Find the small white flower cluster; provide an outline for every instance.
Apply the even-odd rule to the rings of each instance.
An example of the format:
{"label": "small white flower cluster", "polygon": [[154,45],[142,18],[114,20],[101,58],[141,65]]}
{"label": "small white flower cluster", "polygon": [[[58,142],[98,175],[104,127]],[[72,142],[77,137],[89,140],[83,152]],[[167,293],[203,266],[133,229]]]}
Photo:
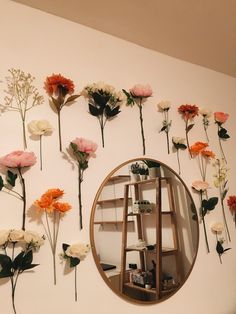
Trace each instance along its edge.
{"label": "small white flower cluster", "polygon": [[215,167],[215,174],[213,176],[215,177],[214,182],[215,187],[217,187],[217,188],[226,181],[227,177],[227,173],[229,169],[226,166],[225,160],[223,158],[221,159],[216,159],[216,161],[211,164]]}
{"label": "small white flower cluster", "polygon": [[84,97],[88,97],[96,93],[103,95],[106,95],[111,97],[112,102],[122,102],[126,99],[124,93],[120,91],[118,91],[112,86],[101,81],[98,81],[100,82],[90,84],[85,87],[81,93]]}
{"label": "small white flower cluster", "polygon": [[77,243],[69,246],[65,252],[65,255],[68,257],[78,258],[81,261],[85,259],[90,250],[90,245],[88,244]]}
{"label": "small white flower cluster", "polygon": [[3,246],[10,242],[10,243],[14,243],[19,242],[23,244],[28,244],[33,248],[39,248],[44,242],[44,236],[39,235],[37,232],[29,230],[25,231],[23,230],[13,229],[11,230],[0,230],[0,246]]}

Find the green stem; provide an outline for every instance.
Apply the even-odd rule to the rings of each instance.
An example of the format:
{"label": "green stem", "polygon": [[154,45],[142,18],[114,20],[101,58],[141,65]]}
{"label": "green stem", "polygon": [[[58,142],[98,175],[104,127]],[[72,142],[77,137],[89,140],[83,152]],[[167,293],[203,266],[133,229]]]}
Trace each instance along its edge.
{"label": "green stem", "polygon": [[75,301],[77,302],[78,297],[77,288],[77,266],[75,266],[75,279],[74,277],[75,283],[74,281],[75,287]]}
{"label": "green stem", "polygon": [[25,230],[25,226],[26,212],[26,194],[25,181],[23,177],[21,172],[21,168],[19,168],[21,167],[17,168],[19,173],[20,178],[22,187],[22,194],[23,206],[22,223],[22,230]]}
{"label": "green stem", "polygon": [[42,172],[42,135],[40,135],[40,169]]}
{"label": "green stem", "polygon": [[210,253],[209,245],[208,241],[206,228],[204,215],[203,212],[202,203],[203,199],[202,196],[203,192],[200,192],[201,209],[201,216],[203,224],[204,232],[205,240],[208,254],[209,253]]}
{"label": "green stem", "polygon": [[145,145],[145,138],[144,133],[143,122],[142,107],[142,98],[140,98],[140,104],[138,105],[139,109],[140,117],[140,122],[141,132],[142,138],[143,150],[143,154],[144,156],[146,152]]}
{"label": "green stem", "polygon": [[99,121],[100,125],[102,140],[102,145],[103,149],[105,145],[104,134],[104,125],[105,127],[103,119],[103,113],[100,117]]}
{"label": "green stem", "polygon": [[203,124],[206,137],[207,141],[208,143],[209,141],[209,139],[207,131],[207,118],[204,114],[203,116]]}
{"label": "green stem", "polygon": [[179,149],[177,149],[177,154],[178,168],[178,174],[181,175],[180,165],[179,154]]}
{"label": "green stem", "polygon": [[12,295],[12,304],[14,312],[16,314],[15,299],[15,292],[18,279],[20,273],[19,272],[18,270],[15,280],[15,284],[13,281],[13,277],[12,280],[12,292],[11,297]]}
{"label": "green stem", "polygon": [[56,260],[55,256],[56,252],[56,213],[54,209],[53,216],[53,242],[52,240],[53,244],[53,252],[52,250],[53,258],[53,273],[54,281],[54,285],[56,285]]}
{"label": "green stem", "polygon": [[61,119],[60,110],[58,110],[58,125],[59,139],[59,149],[61,153],[62,150],[62,143],[61,128]]}
{"label": "green stem", "polygon": [[26,133],[25,126],[25,121],[23,118],[22,122],[23,132],[23,140],[24,150],[27,149]]}
{"label": "green stem", "polygon": [[221,188],[220,187],[221,202],[222,211],[224,223],[226,232],[226,236],[228,237],[229,242],[231,242],[231,239],[229,230],[226,217],[225,213],[224,202],[223,200]]}
{"label": "green stem", "polygon": [[[219,144],[222,156],[224,158],[226,165],[227,163],[227,162],[223,149],[221,141],[221,139],[218,135]],[[220,130],[220,125],[218,123],[218,134]]]}
{"label": "green stem", "polygon": [[188,120],[186,120],[185,123],[185,128],[186,140],[189,153],[191,158],[192,158],[192,154],[191,154],[189,141],[188,134]]}
{"label": "green stem", "polygon": [[82,193],[81,184],[83,180],[83,170],[82,170],[80,165],[78,165],[78,192],[79,208],[80,225],[80,230],[84,229],[83,228],[82,209]]}

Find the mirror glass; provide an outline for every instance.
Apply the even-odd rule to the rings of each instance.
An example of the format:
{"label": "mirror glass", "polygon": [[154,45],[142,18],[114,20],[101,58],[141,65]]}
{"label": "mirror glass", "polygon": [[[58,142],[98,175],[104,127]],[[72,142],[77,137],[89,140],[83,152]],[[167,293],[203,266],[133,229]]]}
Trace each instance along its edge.
{"label": "mirror glass", "polygon": [[159,161],[148,158],[144,159],[131,159],[117,167],[106,177],[98,191],[94,200],[90,223],[90,232],[92,251],[98,270],[107,284],[115,293],[129,301],[146,304],[159,302],[171,296],[184,284],[192,269],[197,254],[199,233],[196,209],[190,193],[182,179],[170,168]]}

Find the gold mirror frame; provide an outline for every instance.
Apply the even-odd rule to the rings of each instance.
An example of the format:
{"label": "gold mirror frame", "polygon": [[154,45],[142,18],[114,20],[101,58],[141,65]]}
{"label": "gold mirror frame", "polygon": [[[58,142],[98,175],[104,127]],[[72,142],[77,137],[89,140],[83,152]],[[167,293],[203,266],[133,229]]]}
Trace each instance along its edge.
{"label": "gold mirror frame", "polygon": [[[132,303],[146,305],[151,304],[155,304],[163,301],[167,299],[177,292],[184,284],[188,278],[192,270],[195,263],[198,251],[199,243],[199,228],[196,208],[191,194],[189,190],[186,185],[182,179],[175,171],[165,164],[155,159],[142,157],[129,160],[124,162],[111,171],[106,177],[103,181],[96,194],[93,204],[90,219],[90,236],[91,248],[94,260],[100,274],[105,282],[108,286],[115,294],[124,299]],[[191,211],[195,215],[196,227],[196,232],[195,239],[196,237],[195,249],[195,253],[193,257],[191,265],[188,272],[183,279],[179,285],[179,286],[174,289],[173,292],[167,294],[159,299],[147,301],[139,300],[135,298],[129,296],[123,293],[119,289],[115,289],[112,285],[111,282],[107,276],[102,268],[95,244],[94,231],[94,222],[97,205],[100,196],[109,179],[116,173],[125,166],[134,163],[143,161],[144,160],[154,161],[158,163],[164,168],[176,177],[183,186],[185,191],[188,196],[192,206]],[[188,208],[189,212],[190,214],[190,208]]]}

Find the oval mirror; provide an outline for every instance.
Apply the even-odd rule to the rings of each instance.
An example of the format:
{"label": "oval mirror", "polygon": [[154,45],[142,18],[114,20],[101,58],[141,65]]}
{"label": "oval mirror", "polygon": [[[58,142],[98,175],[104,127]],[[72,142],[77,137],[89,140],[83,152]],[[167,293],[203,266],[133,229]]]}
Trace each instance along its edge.
{"label": "oval mirror", "polygon": [[196,209],[190,193],[182,179],[168,166],[156,160],[138,158],[125,162],[113,170],[104,180],[96,195],[93,205],[90,223],[90,232],[92,251],[98,270],[107,284],[115,293],[129,301],[147,304],[159,302],[171,296],[184,284],[192,269],[197,254],[199,233]]}

